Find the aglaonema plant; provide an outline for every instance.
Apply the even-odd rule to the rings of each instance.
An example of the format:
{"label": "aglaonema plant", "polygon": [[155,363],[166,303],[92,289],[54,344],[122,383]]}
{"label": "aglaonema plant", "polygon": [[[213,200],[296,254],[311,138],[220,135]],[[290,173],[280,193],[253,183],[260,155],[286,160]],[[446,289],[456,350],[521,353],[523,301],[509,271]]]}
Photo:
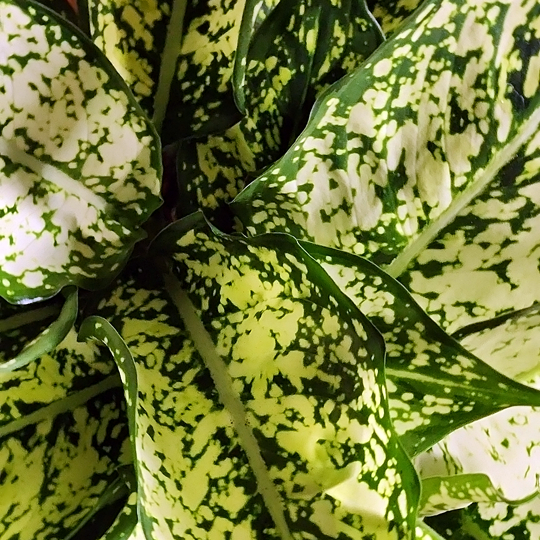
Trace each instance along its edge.
{"label": "aglaonema plant", "polygon": [[540,457],[539,306],[540,6],[534,0],[426,0],[421,2],[346,0],[166,0],[0,1],[0,540],[469,540],[538,538]]}

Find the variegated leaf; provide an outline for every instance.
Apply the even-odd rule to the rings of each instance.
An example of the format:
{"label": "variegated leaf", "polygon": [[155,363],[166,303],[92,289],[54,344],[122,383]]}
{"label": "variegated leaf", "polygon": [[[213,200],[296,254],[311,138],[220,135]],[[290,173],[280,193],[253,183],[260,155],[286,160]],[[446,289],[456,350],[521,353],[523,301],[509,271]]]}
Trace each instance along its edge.
{"label": "variegated leaf", "polygon": [[368,0],[368,6],[377,20],[380,24],[383,32],[388,37],[396,31],[400,26],[415,10],[421,4],[421,0]]}
{"label": "variegated leaf", "polygon": [[60,16],[74,24],[77,25],[79,24],[79,20],[77,15],[76,4],[73,0],[39,0],[39,4],[43,5],[48,8],[59,14]]}
{"label": "variegated leaf", "polygon": [[536,540],[540,535],[540,497],[530,502],[516,506],[512,506],[502,503],[492,505],[482,504],[476,504],[464,509],[447,513],[428,519],[429,524],[443,535],[445,540]]}
{"label": "variegated leaf", "polygon": [[254,34],[260,26],[272,11],[280,2],[280,0],[245,0],[234,63],[233,74],[233,91],[236,105],[242,114],[246,114],[245,101],[245,81],[247,65],[247,57]]}
{"label": "variegated leaf", "polygon": [[59,306],[57,301],[53,300],[39,307],[35,305],[22,307],[8,304],[3,302],[1,307],[4,315],[3,319],[0,323],[0,357],[2,361],[0,365],[0,373],[12,371],[26,365],[41,356],[54,350],[64,339],[72,328],[78,313],[78,292],[74,288],[65,292],[66,297],[63,306]]}
{"label": "variegated leaf", "polygon": [[146,540],[145,536],[137,516],[137,493],[133,491],[130,495],[124,506],[119,513],[113,524],[109,528],[104,535],[100,536],[99,540]]}
{"label": "variegated leaf", "polygon": [[233,64],[244,0],[223,0],[216,2],[201,0],[190,2],[185,0],[147,1],[109,0],[105,1],[89,0],[93,40],[104,52],[128,84],[144,109],[152,118],[165,144],[187,137],[220,131],[236,123],[240,116],[234,105],[231,82]]}
{"label": "variegated leaf", "polygon": [[121,440],[126,437],[122,406],[123,396],[119,387],[108,391],[70,410],[55,414],[43,415],[41,420],[29,423],[15,432],[0,437],[0,467],[2,478],[0,489],[0,510],[3,516],[0,525],[1,538],[24,540],[48,540],[52,538],[68,539],[82,525],[112,481],[116,478],[115,468],[122,450]]}
{"label": "variegated leaf", "polygon": [[464,326],[526,308],[540,301],[540,273],[538,269],[540,246],[536,232],[540,222],[540,175],[538,171],[540,156],[540,132],[519,150],[518,154],[497,175],[486,190],[464,207],[459,213],[417,257],[400,279],[412,292],[428,313],[451,333]]}
{"label": "variegated leaf", "polygon": [[[308,126],[287,154],[239,195],[233,207],[250,233],[282,231],[325,245],[339,247],[368,257],[380,264],[390,264],[390,274],[400,277],[417,258],[426,259],[425,251],[471,202],[500,179],[499,173],[510,164],[514,155],[524,147],[534,146],[539,119],[538,62],[540,6],[535,0],[510,0],[470,2],[463,0],[426,0],[390,40],[378,48],[363,66],[324,95],[311,116]],[[426,295],[441,295],[442,280],[435,280],[423,289]],[[447,248],[435,255],[450,258],[451,253]],[[476,306],[478,296],[474,292],[467,297]],[[452,284],[452,291],[460,289]]]}
{"label": "variegated leaf", "polygon": [[0,204],[0,295],[12,302],[52,296],[65,285],[72,283],[89,288],[96,287],[119,272],[135,242],[143,236],[139,227],[159,204],[160,151],[154,130],[110,65],[86,38],[52,12],[24,0],[0,0],[0,41],[0,126],[0,186],[2,193]]}
{"label": "variegated leaf", "polygon": [[415,540],[447,540],[442,537],[435,531],[424,523],[425,522],[420,521],[417,526],[416,531],[416,536]]}
{"label": "variegated leaf", "polygon": [[[441,477],[438,493],[436,485],[432,488],[434,492],[432,506],[435,501],[441,510],[461,508],[471,502],[497,501],[506,503],[528,499],[538,495],[540,474],[540,412],[536,409],[516,407],[498,413],[490,417],[468,425],[452,433],[432,448],[417,457],[416,466],[422,477],[429,478],[435,476]],[[468,484],[470,475],[486,475],[492,483],[491,487],[486,479],[482,479],[483,493],[478,491],[478,486]],[[454,487],[446,490],[445,485]]]}
{"label": "variegated leaf", "polygon": [[386,371],[391,413],[395,428],[409,453],[414,455],[430,447],[450,432],[467,423],[512,405],[538,405],[539,393],[500,374],[461,346],[427,316],[404,287],[371,262],[360,257],[337,250],[303,242],[303,246],[322,266],[339,286],[355,303],[383,335],[387,348]]}
{"label": "variegated leaf", "polygon": [[449,476],[429,476],[422,479],[422,496],[420,506],[420,515],[428,516],[440,514],[447,511],[466,507],[473,503],[504,503],[514,506],[525,504],[538,497],[538,491],[534,490],[524,497],[525,491],[519,500],[510,500],[494,486],[493,482],[487,474],[479,473],[466,473]]}
{"label": "variegated leaf", "polygon": [[43,410],[50,408],[50,413],[67,411],[86,402],[87,400],[120,384],[113,362],[99,353],[95,347],[77,343],[75,330],[71,330],[59,346],[53,351],[17,370],[0,372],[0,436],[16,431],[18,424],[27,425],[29,417],[40,420],[50,414]]}
{"label": "variegated leaf", "polygon": [[[154,246],[160,253],[172,249],[177,271],[193,296],[197,313],[172,276],[167,281],[174,304],[163,291],[144,288],[144,277],[119,286],[99,310],[115,324],[134,357],[137,373],[137,456],[146,456],[138,462],[142,523],[148,537],[164,531],[173,538],[225,536],[259,538],[412,538],[416,490],[415,475],[391,430],[380,377],[381,341],[377,334],[314,262],[289,238],[252,242],[222,236],[209,228],[197,215],[171,228]],[[189,338],[177,308],[189,329]],[[178,452],[165,451],[173,446]]]}
{"label": "variegated leaf", "polygon": [[[245,117],[235,126],[225,132],[202,139],[192,139],[182,142],[178,155],[178,172],[182,194],[180,211],[194,211],[201,207],[214,209],[221,203],[230,201],[259,171],[265,169],[284,153],[302,129],[316,96],[332,83],[361,64],[375,49],[382,40],[379,28],[367,10],[363,0],[348,0],[336,3],[329,0],[312,0],[308,2],[295,0],[291,2],[281,2],[260,22],[249,47],[238,61],[242,66],[240,77],[244,86],[240,90],[236,89],[236,98],[245,112]],[[250,18],[247,11],[243,24]]]}
{"label": "variegated leaf", "polygon": [[[92,40],[104,53],[127,84],[146,113],[151,117],[155,108],[155,98],[162,67],[162,60],[166,59],[171,62],[173,71],[177,59],[173,52],[167,56],[165,49],[170,24],[169,48],[176,49],[176,56],[182,39],[183,20],[187,2],[180,0],[134,0],[86,0]],[[170,67],[164,65],[164,72],[171,71]]]}
{"label": "variegated leaf", "polygon": [[540,306],[537,304],[528,309],[508,314],[499,318],[486,321],[482,321],[461,329],[453,335],[460,338],[462,345],[481,358],[486,358],[491,366],[508,376],[516,380],[525,382],[536,387],[540,387]]}
{"label": "variegated leaf", "polygon": [[87,521],[103,503],[104,497],[117,477],[116,466],[130,460],[122,392],[117,375],[109,375],[114,368],[110,358],[102,357],[93,346],[77,343],[75,331],[71,331],[56,350],[15,371],[0,374],[0,472],[2,479],[0,486],[0,537],[33,540],[68,539],[85,525]]}

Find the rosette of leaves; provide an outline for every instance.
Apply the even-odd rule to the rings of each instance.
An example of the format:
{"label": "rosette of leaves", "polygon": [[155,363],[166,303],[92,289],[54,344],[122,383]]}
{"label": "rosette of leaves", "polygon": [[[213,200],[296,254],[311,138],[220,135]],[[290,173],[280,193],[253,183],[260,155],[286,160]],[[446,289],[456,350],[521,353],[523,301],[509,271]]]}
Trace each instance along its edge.
{"label": "rosette of leaves", "polygon": [[[380,2],[251,0],[234,2],[81,2],[75,11],[57,0],[44,7],[29,0],[3,0],[0,12],[0,115],[2,281],[0,312],[0,405],[2,536],[8,539],[171,540],[230,538],[329,539],[338,540],[536,538],[538,418],[537,366],[538,362],[538,139],[539,7],[533,0]],[[180,200],[179,213],[217,208],[258,175],[231,207],[248,237],[223,234],[197,213],[163,231],[146,257],[124,268],[143,225],[159,204],[160,144],[176,142]],[[162,213],[147,228],[153,234],[162,227]],[[102,290],[97,296],[66,285]],[[384,43],[375,16],[390,39]]]}

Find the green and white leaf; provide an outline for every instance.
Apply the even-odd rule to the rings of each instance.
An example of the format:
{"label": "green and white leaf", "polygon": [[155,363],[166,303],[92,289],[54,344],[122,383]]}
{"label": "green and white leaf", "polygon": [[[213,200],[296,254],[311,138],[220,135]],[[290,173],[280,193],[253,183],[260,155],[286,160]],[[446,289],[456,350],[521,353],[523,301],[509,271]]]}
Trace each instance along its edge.
{"label": "green and white leaf", "polygon": [[75,322],[78,311],[78,291],[74,288],[65,292],[65,300],[63,306],[59,306],[57,301],[49,302],[38,309],[34,304],[27,307],[13,306],[3,302],[2,309],[4,316],[0,324],[0,342],[2,346],[0,353],[2,360],[0,364],[0,373],[12,371],[26,365],[43,355],[52,351],[65,339]]}
{"label": "green and white leaf", "polygon": [[0,468],[2,479],[0,487],[1,537],[23,540],[48,540],[52,538],[68,538],[79,529],[103,502],[103,498],[117,477],[116,466],[130,462],[130,452],[124,443],[128,441],[122,393],[118,376],[109,374],[114,367],[109,358],[104,358],[91,346],[77,343],[73,329],[56,350],[15,371],[0,374]]}
{"label": "green and white leaf", "polygon": [[0,187],[2,194],[0,205],[0,295],[11,302],[50,297],[68,283],[94,289],[119,272],[135,242],[143,236],[139,227],[160,203],[160,148],[154,130],[110,65],[86,38],[50,11],[24,0],[0,0],[0,63],[2,70],[0,81]]}
{"label": "green and white leaf", "polygon": [[105,2],[89,0],[93,38],[127,82],[144,109],[152,118],[165,144],[187,137],[220,131],[233,125],[240,117],[233,100],[231,82],[234,57],[244,0],[222,0],[218,2],[189,2],[185,0],[145,1],[109,0]]}
{"label": "green and white leaf", "polygon": [[428,317],[404,287],[371,262],[358,256],[333,249],[302,242],[302,246],[321,264],[344,293],[348,295],[384,336],[386,347],[386,376],[390,402],[390,410],[395,428],[410,455],[414,455],[430,447],[450,432],[467,423],[513,405],[538,405],[539,393],[500,374],[461,346]]}
{"label": "green and white leaf", "polygon": [[[151,117],[155,107],[154,102],[164,57],[169,25],[174,24],[178,50],[183,28],[183,18],[186,2],[171,0],[134,0],[86,0],[92,40],[104,53],[127,84],[143,109]],[[173,9],[180,12],[172,22]],[[175,65],[176,56],[170,60]]]}
{"label": "green and white leaf", "polygon": [[459,338],[463,346],[476,355],[487,360],[491,366],[507,376],[535,387],[540,387],[540,334],[539,330],[540,322],[540,305],[534,305],[529,308],[521,311],[510,313],[496,319],[478,322],[473,325],[458,330],[454,335]]}
{"label": "green and white leaf", "polygon": [[107,531],[99,540],[146,540],[145,536],[137,516],[137,493],[133,491],[130,495],[125,505],[119,513],[116,519]]}
{"label": "green and white leaf", "polygon": [[[100,313],[113,321],[133,355],[137,372],[137,456],[146,456],[138,463],[141,524],[149,537],[161,531],[173,538],[247,535],[251,538],[289,538],[306,535],[321,538],[413,538],[415,500],[418,494],[414,471],[391,430],[382,381],[382,344],[377,333],[304,251],[290,238],[267,240],[270,245],[222,236],[208,227],[197,215],[171,228],[155,244],[157,252],[171,251],[181,283],[190,291],[197,313],[172,276],[167,281],[173,303],[163,291],[144,288],[145,277],[120,285],[100,307]],[[190,330],[188,338],[178,307]],[[320,328],[310,342],[312,329]],[[173,445],[179,452],[165,451]]]}
{"label": "green and white leaf", "polygon": [[[399,276],[427,249],[470,203],[497,181],[502,170],[524,146],[533,145],[540,115],[537,70],[538,59],[535,47],[540,8],[537,2],[520,1],[468,2],[464,0],[426,0],[390,40],[382,45],[357,71],[345,78],[320,99],[304,132],[287,154],[238,196],[233,208],[251,234],[280,230],[301,238],[366,256],[378,264],[389,264],[390,275]],[[436,281],[429,287],[430,294],[442,294]]]}
{"label": "green and white leaf", "polygon": [[538,497],[538,491],[532,491],[527,497],[523,497],[519,500],[509,500],[496,488],[488,475],[481,473],[467,473],[448,476],[439,476],[422,478],[422,496],[420,506],[420,515],[429,516],[469,506],[472,503],[499,503],[503,502],[511,506],[515,506],[527,503]]}
{"label": "green and white leaf", "polygon": [[[380,30],[361,0],[349,0],[338,5],[328,0],[295,1],[281,2],[267,14],[270,5],[256,13],[264,13],[263,21],[255,19],[256,32],[246,23],[250,19],[248,10],[243,21],[242,50],[237,60],[235,98],[246,115],[240,122],[223,133],[204,138],[182,141],[178,153],[178,171],[181,195],[180,211],[183,215],[201,208],[215,209],[221,203],[230,201],[261,170],[265,169],[284,153],[303,128],[316,97],[328,86],[361,64],[375,49],[382,40]],[[246,47],[247,36],[251,36],[251,45]],[[255,9],[251,2],[248,9]]]}
{"label": "green and white leaf", "polygon": [[[491,501],[496,501],[498,491],[500,502],[518,501],[527,499],[538,494],[540,473],[539,459],[540,453],[540,412],[536,409],[516,407],[501,412],[463,427],[447,436],[444,440],[417,457],[415,464],[421,476],[425,478],[436,476],[449,478],[445,483],[453,486],[454,493],[445,490],[445,484],[441,485],[438,503],[441,510],[460,508],[467,502],[479,501],[474,486],[467,485],[471,475],[479,474],[486,475],[494,486],[492,491],[484,478],[485,489]],[[463,475],[461,488],[460,480],[456,475]]]}
{"label": "green and white leaf", "polygon": [[421,4],[421,0],[368,0],[368,6],[381,26],[383,32],[388,37],[396,31],[400,26]]}
{"label": "green and white leaf", "polygon": [[60,16],[74,24],[79,26],[79,19],[76,12],[73,7],[73,3],[69,0],[39,0],[39,4],[43,5],[59,14]]}
{"label": "green and white leaf", "polygon": [[510,506],[503,503],[493,504],[476,504],[461,510],[447,513],[428,519],[430,525],[442,533],[447,540],[535,540],[540,535],[540,497],[529,502],[516,506]]}

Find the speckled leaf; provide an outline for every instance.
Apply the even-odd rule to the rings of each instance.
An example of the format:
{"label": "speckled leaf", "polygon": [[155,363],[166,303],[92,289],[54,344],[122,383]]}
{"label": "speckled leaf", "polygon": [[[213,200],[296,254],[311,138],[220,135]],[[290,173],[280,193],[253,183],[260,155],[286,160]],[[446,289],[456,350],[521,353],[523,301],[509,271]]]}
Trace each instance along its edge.
{"label": "speckled leaf", "polygon": [[538,490],[531,491],[529,496],[516,500],[511,501],[501,492],[496,488],[488,475],[481,473],[467,473],[448,476],[430,476],[422,479],[422,496],[419,511],[421,515],[427,516],[436,515],[449,510],[454,510],[468,506],[472,503],[504,503],[514,506],[527,503],[538,496]]}
{"label": "speckled leaf", "polygon": [[142,528],[139,524],[137,514],[137,493],[133,491],[130,495],[125,505],[119,513],[116,519],[107,531],[99,540],[146,540]]}
{"label": "speckled leaf", "polygon": [[75,331],[71,331],[56,350],[13,372],[0,374],[0,467],[2,478],[0,486],[0,537],[22,540],[48,540],[52,538],[69,538],[71,533],[84,523],[116,477],[117,464],[129,462],[129,453],[123,443],[128,440],[120,381],[116,375],[109,375],[115,366],[109,358],[101,356],[94,347],[77,343]]}
{"label": "speckled leaf", "polygon": [[368,6],[375,17],[380,24],[383,31],[387,38],[396,31],[399,27],[415,10],[421,4],[421,0],[368,0]]}
{"label": "speckled leaf", "polygon": [[[478,474],[486,475],[493,484],[491,489],[485,480],[482,480],[490,500],[508,503],[513,500],[517,502],[521,499],[530,499],[539,493],[538,480],[540,476],[540,411],[536,409],[517,407],[497,413],[490,417],[468,425],[452,433],[431,449],[417,457],[416,466],[423,478],[435,476],[447,477],[446,483],[453,488],[454,493],[443,490],[442,496],[435,495],[435,501],[440,505],[440,510],[461,508],[466,505],[467,499],[471,502],[487,502],[474,488],[467,485],[467,476]],[[465,475],[461,487],[459,475]]]}
{"label": "speckled leaf", "polygon": [[187,2],[184,20],[184,33],[175,70],[172,77],[167,108],[164,114],[162,136],[164,143],[175,141],[181,138],[218,132],[230,127],[240,119],[240,115],[234,103],[232,88],[232,79],[234,56],[237,45],[241,19],[245,0],[222,0],[216,1],[199,0]]}
{"label": "speckled leaf", "polygon": [[233,76],[233,91],[236,105],[242,114],[246,114],[245,103],[245,80],[247,65],[247,55],[255,32],[260,26],[272,11],[280,2],[280,0],[245,0],[241,23],[238,38],[237,48],[234,61]]}
{"label": "speckled leaf", "polygon": [[43,418],[37,422],[28,424],[16,432],[0,437],[0,468],[2,472],[2,483],[0,487],[0,510],[3,516],[0,525],[0,535],[4,538],[16,538],[20,540],[48,540],[52,538],[67,539],[72,531],[82,524],[108,486],[116,477],[115,469],[122,447],[119,443],[125,438],[122,405],[123,396],[121,390],[117,388],[108,391],[71,410]]}
{"label": "speckled leaf", "polygon": [[40,0],[38,3],[54,11],[67,20],[76,25],[79,25],[79,20],[77,14],[74,8],[73,3],[69,0]]}
{"label": "speckled leaf", "polygon": [[424,522],[420,521],[419,522],[416,529],[416,536],[415,540],[447,540],[442,537],[435,531],[428,526]]}
{"label": "speckled leaf", "polygon": [[[175,35],[170,37],[169,47],[174,48],[173,37],[176,44],[176,56],[182,39],[183,23],[183,16],[187,2],[183,0],[134,0],[87,0],[91,36],[93,41],[104,53],[128,85],[143,109],[151,117],[155,107],[154,101],[162,66],[165,72],[172,69],[162,65],[162,59],[170,60],[173,72],[177,57],[172,54],[166,59],[165,47],[170,23],[175,23],[169,30]],[[171,17],[175,5],[178,12],[173,22]]]}
{"label": "speckled leaf", "polygon": [[0,43],[0,187],[2,194],[0,205],[0,295],[12,302],[51,296],[65,285],[72,283],[89,288],[96,287],[119,271],[135,242],[142,237],[140,226],[159,204],[160,150],[154,130],[110,65],[86,38],[52,12],[23,0],[0,0]]}
{"label": "speckled leaf", "polygon": [[245,69],[239,76],[242,80],[241,91],[236,90],[236,98],[246,114],[237,125],[223,133],[201,139],[183,141],[178,154],[178,172],[182,195],[182,214],[202,208],[215,208],[219,203],[228,202],[260,171],[268,167],[284,153],[303,128],[317,95],[330,84],[357,67],[372,53],[382,40],[379,28],[367,10],[363,0],[348,0],[336,3],[329,0],[300,1],[280,2],[259,25],[245,54],[238,61],[245,64]]}
{"label": "speckled leaf", "polygon": [[430,525],[444,535],[444,540],[536,540],[540,534],[540,497],[530,502],[516,506],[510,506],[503,503],[494,504],[476,504],[464,509],[447,513],[428,519]]}
{"label": "speckled leaf", "polygon": [[513,160],[501,170],[488,189],[467,205],[438,235],[399,278],[409,288],[428,313],[451,333],[464,326],[526,308],[540,301],[540,274],[538,270],[539,244],[536,232],[540,222],[540,175],[537,170],[540,157],[540,134],[536,134],[532,140],[521,148]]}
{"label": "speckled leaf", "polygon": [[499,371],[516,380],[526,382],[536,387],[540,387],[540,305],[535,305],[528,309],[514,312],[498,318],[486,321],[482,321],[461,329],[453,335],[460,339],[463,346],[481,358],[486,358],[490,365]]}
{"label": "speckled leaf", "polygon": [[316,258],[339,286],[380,331],[385,339],[387,351],[386,370],[391,412],[395,428],[408,452],[413,455],[433,445],[448,433],[467,423],[512,405],[539,405],[539,393],[502,375],[476,357],[449,336],[427,316],[404,287],[371,262],[358,256],[308,243],[302,243],[305,249]]}
{"label": "speckled leaf", "polygon": [[[540,410],[536,408],[518,408],[510,409],[464,427],[451,434],[432,449],[417,457],[417,467],[424,477],[437,475],[441,477],[441,481],[454,486],[456,493],[433,493],[443,510],[463,507],[468,502],[487,502],[478,491],[460,481],[459,476],[485,474],[492,483],[492,487],[483,479],[485,487],[489,492],[490,500],[510,504],[510,500],[524,499],[539,494],[540,462]],[[538,375],[540,367],[538,346],[533,346],[537,339],[538,327],[533,328],[538,318],[537,308],[516,313],[512,316],[476,324],[462,330],[464,344],[471,345],[477,353],[482,353],[492,366],[522,382],[538,386]],[[519,346],[524,348],[519,355]],[[490,508],[484,504],[478,507]]]}
{"label": "speckled leaf", "polygon": [[[162,533],[174,539],[246,536],[250,538],[412,538],[417,490],[415,474],[390,427],[382,375],[382,344],[380,337],[309,256],[291,238],[252,242],[221,236],[206,225],[198,215],[172,227],[154,244],[159,252],[172,249],[176,271],[192,295],[197,312],[172,276],[166,280],[172,303],[163,291],[151,290],[133,281],[119,286],[99,310],[115,324],[134,357],[137,380],[137,456],[146,456],[138,462],[142,524],[148,537]],[[189,339],[178,309],[189,328]]]}
{"label": "speckled leaf", "polygon": [[[497,181],[500,172],[537,131],[540,115],[538,85],[540,4],[533,0],[512,0],[469,2],[465,0],[427,0],[388,42],[384,43],[358,70],[331,89],[317,105],[304,132],[287,154],[238,196],[233,208],[251,234],[279,230],[321,244],[362,254],[380,264],[393,263],[388,270],[395,276],[401,275],[449,223],[453,222],[468,204]],[[440,287],[431,287],[438,295]]]}
{"label": "speckled leaf", "polygon": [[236,123],[240,117],[233,100],[231,82],[233,64],[244,0],[222,0],[215,2],[204,0],[191,1],[183,0],[147,1],[109,0],[105,1],[89,0],[93,38],[127,82],[144,109],[152,118],[162,137],[165,144],[187,137],[220,131]]}
{"label": "speckled leaf", "polygon": [[35,306],[24,308],[3,304],[3,311],[7,314],[0,323],[0,357],[2,361],[0,365],[0,373],[12,371],[26,365],[41,356],[54,350],[64,339],[72,328],[78,313],[78,291],[74,288],[65,292],[65,300],[62,307],[58,306],[58,302],[49,302],[39,308]]}

